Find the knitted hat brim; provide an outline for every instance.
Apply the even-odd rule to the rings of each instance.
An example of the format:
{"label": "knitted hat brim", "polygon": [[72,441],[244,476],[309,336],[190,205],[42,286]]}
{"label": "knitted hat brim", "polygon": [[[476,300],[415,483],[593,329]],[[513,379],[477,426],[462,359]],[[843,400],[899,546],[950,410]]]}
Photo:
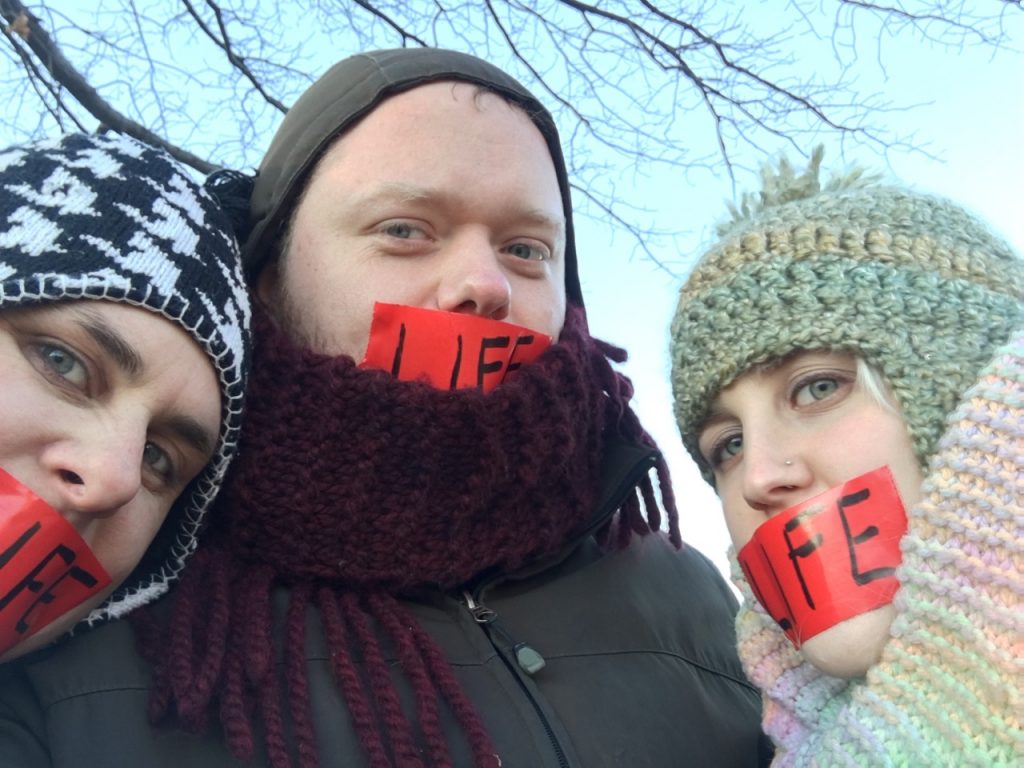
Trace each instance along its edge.
{"label": "knitted hat brim", "polygon": [[[902,411],[919,415],[908,427],[918,462],[925,465],[956,403],[994,347],[1005,340],[1021,308],[1013,297],[997,294],[969,281],[937,279],[933,272],[911,267],[858,271],[856,261],[836,255],[818,257],[813,264],[777,258],[771,263],[754,264],[708,290],[699,301],[689,302],[674,319],[672,337],[688,341],[675,347],[674,366],[688,371],[687,384],[676,391],[675,412],[687,448],[704,470],[708,470],[697,445],[698,429],[717,395],[754,366],[782,359],[798,351],[845,351],[858,356],[882,373]],[[918,332],[935,324],[954,325],[959,329],[954,350],[947,335]],[[900,317],[887,334],[878,333],[878,316]],[[986,307],[986,316],[965,314],[964,307]],[[744,322],[736,322],[737,297],[742,297]],[[845,292],[852,279],[857,284],[859,300]],[[931,369],[923,376],[918,368],[921,360],[931,361]],[[833,290],[808,290],[808,285],[831,285]],[[1005,318],[1005,322],[990,323],[992,317]],[[973,351],[974,357],[965,358],[964,350]],[[703,331],[713,327],[713,337]]]}

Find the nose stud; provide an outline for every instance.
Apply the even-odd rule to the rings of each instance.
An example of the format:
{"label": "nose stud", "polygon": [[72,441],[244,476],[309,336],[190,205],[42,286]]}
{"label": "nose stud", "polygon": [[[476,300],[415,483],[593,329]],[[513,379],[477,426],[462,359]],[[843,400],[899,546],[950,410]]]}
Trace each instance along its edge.
{"label": "nose stud", "polygon": [[785,460],[784,461],[784,465],[787,466],[792,466],[793,464],[793,460],[789,459]]}

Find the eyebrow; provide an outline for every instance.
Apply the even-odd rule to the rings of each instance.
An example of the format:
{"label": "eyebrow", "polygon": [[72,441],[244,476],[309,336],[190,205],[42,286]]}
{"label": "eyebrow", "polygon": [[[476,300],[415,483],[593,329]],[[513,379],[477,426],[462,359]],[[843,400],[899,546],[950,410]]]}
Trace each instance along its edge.
{"label": "eyebrow", "polygon": [[210,431],[192,417],[184,415],[178,415],[167,420],[166,427],[191,446],[195,450],[208,459],[213,454],[214,438]]}
{"label": "eyebrow", "polygon": [[[458,201],[458,196],[439,188],[414,185],[401,182],[386,182],[379,185],[369,193],[355,200],[354,205],[361,209],[370,209],[385,202],[417,203],[438,201],[451,203]],[[530,208],[516,209],[508,209],[511,214],[528,223],[551,228],[561,233],[566,229],[564,217],[555,218],[538,208]]]}
{"label": "eyebrow", "polygon": [[728,421],[734,417],[722,410],[712,407],[706,416],[697,426],[695,431],[698,437],[705,431],[710,428],[715,426],[720,423]]}
{"label": "eyebrow", "polygon": [[538,209],[526,209],[518,212],[518,216],[522,219],[538,225],[549,227],[563,234],[566,226],[564,218],[553,218],[542,211]]}
{"label": "eyebrow", "polygon": [[124,338],[119,331],[111,326],[101,318],[86,310],[82,310],[79,314],[79,324],[94,340],[115,362],[120,369],[132,379],[138,378],[145,371],[145,365],[135,348]]}

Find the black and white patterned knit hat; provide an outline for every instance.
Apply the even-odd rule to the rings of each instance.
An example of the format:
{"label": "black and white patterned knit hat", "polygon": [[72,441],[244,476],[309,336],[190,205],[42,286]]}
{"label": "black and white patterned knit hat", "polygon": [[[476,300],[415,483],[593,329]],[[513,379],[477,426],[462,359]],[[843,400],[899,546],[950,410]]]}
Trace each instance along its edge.
{"label": "black and white patterned knit hat", "polygon": [[71,299],[114,300],[151,310],[182,326],[210,356],[221,385],[222,421],[218,442],[210,462],[177,501],[136,571],[84,621],[91,624],[127,613],[161,595],[178,576],[197,543],[197,535],[237,445],[250,345],[250,306],[230,225],[212,198],[166,153],[120,135],[89,136],[71,133],[57,139],[0,151],[0,309]]}

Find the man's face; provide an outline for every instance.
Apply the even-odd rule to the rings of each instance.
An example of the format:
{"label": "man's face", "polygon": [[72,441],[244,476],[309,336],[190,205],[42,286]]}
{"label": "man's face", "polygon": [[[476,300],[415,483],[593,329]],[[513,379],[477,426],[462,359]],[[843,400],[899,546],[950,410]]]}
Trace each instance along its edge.
{"label": "man's face", "polygon": [[540,132],[522,111],[466,83],[442,82],[421,86],[390,98],[334,143],[318,164],[293,217],[289,249],[259,277],[257,292],[294,338],[322,354],[346,354],[360,362],[365,352],[375,301],[472,314],[519,324],[557,338],[562,326],[566,304],[564,283],[565,221],[554,165]]}

